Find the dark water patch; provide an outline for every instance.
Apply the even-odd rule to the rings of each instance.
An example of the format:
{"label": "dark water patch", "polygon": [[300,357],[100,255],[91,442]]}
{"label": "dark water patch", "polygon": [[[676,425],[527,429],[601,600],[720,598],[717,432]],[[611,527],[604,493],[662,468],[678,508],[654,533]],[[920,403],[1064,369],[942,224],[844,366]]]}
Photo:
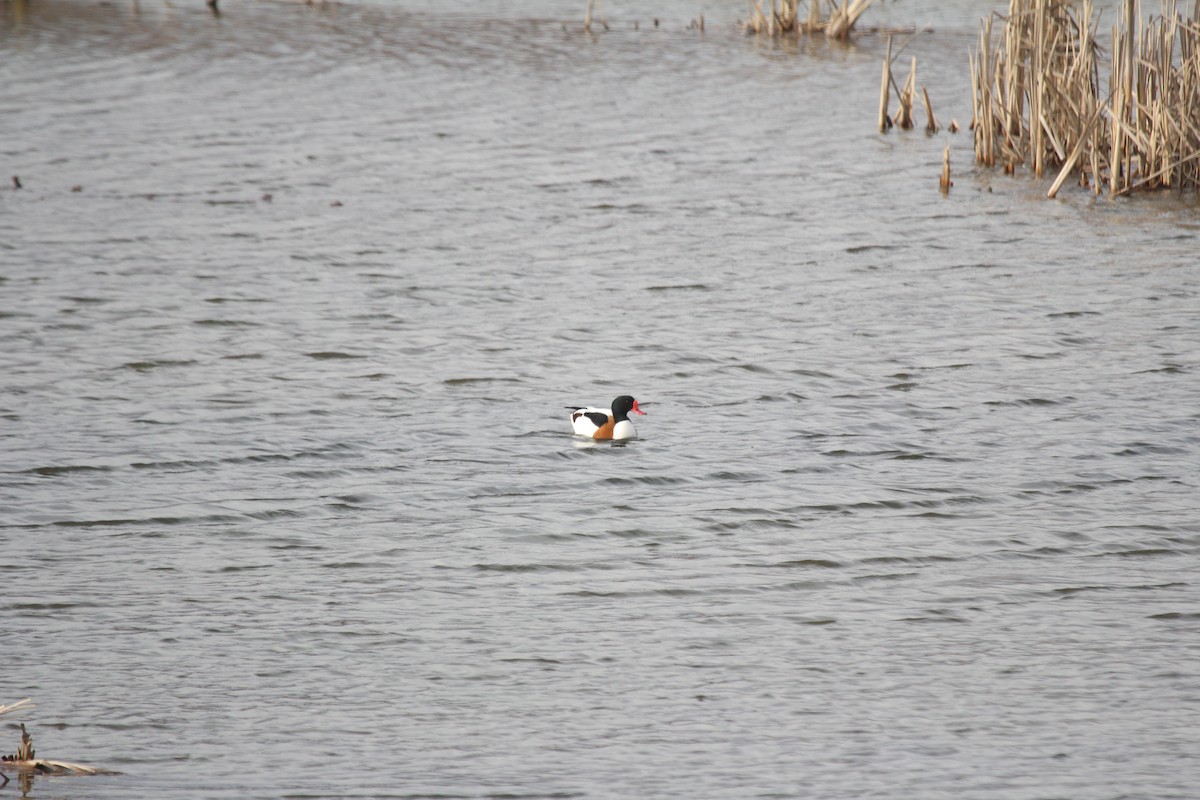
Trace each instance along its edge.
{"label": "dark water patch", "polygon": [[1068,311],[1066,312],[1060,312],[1050,313],[1046,315],[1049,319],[1066,318],[1077,318],[1093,316],[1101,316],[1101,312],[1091,311]]}
{"label": "dark water patch", "polygon": [[[1154,455],[1168,455],[1187,454],[1189,451],[1181,447],[1148,442],[1139,441],[1126,444],[1123,449],[1113,452],[1113,455],[1121,457],[1135,457],[1149,454]],[[1157,478],[1158,476],[1150,476]]]}
{"label": "dark water patch", "polygon": [[270,453],[268,454],[259,454],[240,456],[236,456],[220,459],[218,463],[234,465],[249,464],[261,464],[265,463],[289,461],[294,460],[295,456],[286,454],[276,453]]}
{"label": "dark water patch", "polygon": [[803,527],[796,519],[778,517],[774,518],[755,517],[753,518],[715,522],[705,526],[706,530],[724,533],[740,530],[750,531],[754,530],[795,529]]}
{"label": "dark water patch", "polygon": [[769,375],[774,373],[774,370],[762,365],[750,363],[740,363],[720,368],[719,371],[724,372],[732,371],[745,372],[762,375]]}
{"label": "dark water patch", "polygon": [[610,535],[618,538],[631,539],[651,538],[660,537],[664,534],[660,531],[642,528],[628,528],[624,529],[615,529],[607,532]]}
{"label": "dark water patch", "polygon": [[1168,548],[1134,548],[1136,549],[1116,550],[1099,553],[1092,553],[1089,557],[1097,558],[1113,556],[1122,558],[1141,559],[1157,558],[1164,556],[1177,556],[1185,554],[1179,550]]}
{"label": "dark water patch", "polygon": [[245,354],[237,354],[221,356],[221,359],[226,360],[260,360],[266,357],[261,353],[247,353]]}
{"label": "dark water patch", "polygon": [[1136,372],[1133,374],[1152,374],[1156,373],[1167,374],[1183,374],[1188,370],[1182,365],[1169,364],[1160,368],[1150,369]]}
{"label": "dark water patch", "polygon": [[171,471],[188,471],[210,467],[220,462],[208,460],[181,460],[179,461],[145,462],[134,462],[129,465],[131,469],[140,470]]}
{"label": "dark water patch", "polygon": [[712,288],[705,284],[676,284],[674,285],[658,285],[646,287],[646,291],[653,292],[686,291],[708,291]]}
{"label": "dark water patch", "polygon": [[305,353],[304,355],[315,360],[349,360],[366,358],[366,356],[338,351],[316,351]]}
{"label": "dark water patch", "polygon": [[113,519],[69,520],[63,520],[50,523],[53,527],[72,528],[92,528],[119,527],[144,524],[145,520],[128,518]]}
{"label": "dark water patch", "polygon": [[53,477],[78,473],[101,472],[109,472],[114,471],[112,467],[103,466],[81,465],[64,465],[62,466],[50,466],[33,468],[25,471],[26,473],[35,474],[48,477]]}
{"label": "dark water patch", "polygon": [[1087,586],[1065,587],[1055,588],[1044,593],[1050,596],[1067,597],[1071,597],[1078,594],[1101,591],[1114,591],[1121,590],[1126,587],[1118,586],[1106,586],[1091,585]]}
{"label": "dark water patch", "polygon": [[500,658],[496,660],[501,663],[527,664],[540,665],[551,668],[564,664],[565,662],[557,659],[535,656],[521,657]]}
{"label": "dark water patch", "polygon": [[1058,400],[1047,398],[1025,398],[1013,400],[995,401],[985,401],[983,405],[991,407],[1033,407],[1054,406],[1074,402],[1076,398],[1069,396]]}
{"label": "dark water patch", "polygon": [[745,472],[719,471],[708,475],[705,479],[712,481],[719,481],[743,483],[754,483],[768,479],[768,476],[761,473],[753,472]]}
{"label": "dark water patch", "polygon": [[[1022,484],[1022,488],[1017,492],[1017,496],[1026,497],[1036,496],[1067,495],[1097,490],[1102,487],[1096,484],[1084,483],[1065,483],[1057,481],[1040,481]],[[1124,481],[1113,481],[1113,483],[1119,483]]]}
{"label": "dark water patch", "polygon": [[33,602],[31,603],[13,603],[6,606],[0,606],[0,610],[4,610],[21,612],[38,611],[42,611],[50,613],[55,613],[81,607],[93,607],[94,603],[60,602],[41,603]]}
{"label": "dark water patch", "polygon": [[900,573],[882,573],[855,577],[851,579],[851,583],[858,585],[869,585],[879,583],[892,583],[907,580],[912,578],[919,577],[920,573],[916,572],[904,572]]}
{"label": "dark water patch", "polygon": [[953,611],[942,609],[933,609],[925,611],[921,616],[913,616],[900,618],[900,622],[923,623],[968,623],[969,621]]}
{"label": "dark water patch", "polygon": [[1200,612],[1165,612],[1162,613],[1150,615],[1146,618],[1167,621],[1200,621]]}
{"label": "dark water patch", "polygon": [[324,470],[297,470],[284,473],[284,476],[289,478],[309,480],[320,480],[343,477],[350,473],[346,470],[330,469]]}
{"label": "dark water patch", "polygon": [[946,455],[916,450],[903,450],[893,449],[866,451],[851,450],[842,448],[821,452],[822,456],[834,458],[872,458],[885,457],[891,460],[898,460],[902,461],[911,460],[917,461],[930,460],[947,463],[959,463],[973,460],[967,457]]}
{"label": "dark water patch", "polygon": [[888,385],[884,387],[886,390],[895,391],[908,392],[914,389],[919,388],[919,384],[915,382],[907,381]]}
{"label": "dark water patch", "polygon": [[280,509],[246,512],[243,515],[257,520],[268,521],[282,519],[298,519],[306,516],[306,512],[294,509]]}
{"label": "dark water patch", "polygon": [[927,511],[922,511],[908,515],[912,518],[935,520],[960,520],[964,518],[964,514],[956,514],[947,512]]}
{"label": "dark water patch", "polygon": [[661,475],[636,475],[638,476],[626,477],[614,476],[602,479],[599,483],[614,486],[633,486],[638,485],[661,486],[669,486],[686,484],[692,482],[688,479]]}
{"label": "dark water patch", "polygon": [[1187,588],[1189,584],[1177,582],[1143,585],[1090,585],[1074,587],[1063,587],[1045,592],[1051,596],[1069,597],[1078,594],[1094,592],[1114,592],[1147,591],[1157,592],[1165,590]]}
{"label": "dark water patch", "polygon": [[[784,618],[793,623],[801,625],[816,626],[823,626],[834,625],[838,623],[838,619],[834,617],[820,616],[792,615],[783,615]],[[823,672],[827,671],[820,668],[808,668],[804,671]]]}
{"label": "dark water patch", "polygon": [[479,384],[500,383],[520,383],[521,379],[508,377],[464,377],[462,378],[452,378],[443,380],[442,383],[449,386],[462,386]]}
{"label": "dark water patch", "polygon": [[823,569],[840,569],[846,565],[836,561],[823,559],[796,559],[761,565],[772,568],[795,569],[820,568]]}
{"label": "dark water patch", "polygon": [[156,516],[145,518],[144,523],[166,527],[199,525],[222,524],[233,522],[239,519],[236,515],[224,514],[207,514],[209,515],[186,516]]}
{"label": "dark water patch", "polygon": [[[779,394],[765,394],[754,398],[752,402],[757,403],[776,403],[774,402],[789,403],[804,402],[808,400],[806,396],[796,392],[789,391]],[[735,402],[716,404],[716,407],[722,407],[742,405],[747,401],[733,401]]]}
{"label": "dark water patch", "polygon": [[581,572],[584,568],[578,565],[538,563],[518,564],[477,563],[472,566],[475,571],[484,572],[518,573],[565,572]]}
{"label": "dark water patch", "polygon": [[321,551],[329,549],[321,545],[294,541],[292,542],[276,543],[267,545],[268,549],[279,551]]}
{"label": "dark water patch", "polygon": [[877,556],[861,559],[856,563],[867,565],[885,565],[898,564],[920,566],[959,562],[966,559],[953,556],[923,555],[921,556]]}
{"label": "dark water patch", "polygon": [[183,359],[183,360],[162,359],[145,361],[129,362],[121,365],[122,368],[140,372],[147,372],[158,369],[176,367],[195,366],[198,362],[194,360]]}
{"label": "dark water patch", "polygon": [[246,572],[254,572],[271,569],[273,565],[263,564],[257,565],[229,565],[215,569],[214,572],[218,574],[230,574]]}
{"label": "dark water patch", "polygon": [[261,323],[243,320],[217,319],[202,319],[193,321],[194,325],[202,327],[233,328],[261,327]]}
{"label": "dark water patch", "polygon": [[651,207],[645,204],[636,202],[627,204],[607,203],[602,203],[586,206],[587,210],[612,211],[623,211],[635,214],[647,214],[652,211]]}
{"label": "dark water patch", "polygon": [[897,510],[907,508],[911,506],[911,502],[907,501],[893,500],[879,500],[875,501],[864,501],[847,504],[843,507],[851,511],[868,510],[879,510],[884,509]]}

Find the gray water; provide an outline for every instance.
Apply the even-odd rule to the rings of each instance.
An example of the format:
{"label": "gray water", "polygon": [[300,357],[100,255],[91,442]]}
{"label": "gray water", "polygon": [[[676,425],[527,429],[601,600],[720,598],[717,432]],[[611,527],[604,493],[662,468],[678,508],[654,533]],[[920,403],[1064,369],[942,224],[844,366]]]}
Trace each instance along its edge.
{"label": "gray water", "polygon": [[[31,695],[39,707],[25,716],[40,755],[119,769],[118,777],[36,778],[27,796],[39,798],[1150,798],[1199,798],[1200,641],[1200,221],[1195,198],[1161,195],[1109,200],[1075,188],[1046,201],[1047,180],[974,169],[969,133],[875,132],[881,36],[865,32],[854,45],[759,42],[736,31],[740,3],[607,4],[609,31],[580,32],[583,2],[326,6],[225,2],[217,19],[197,3],[6,2],[0,19],[0,704]],[[942,120],[970,121],[965,55],[985,7],[887,3],[876,24],[936,23],[909,46]],[[615,445],[574,440],[563,406],[607,403],[624,392],[640,399],[639,440]],[[936,190],[943,147],[950,144],[955,185],[947,198]],[[16,719],[5,718],[0,752],[16,749]]]}

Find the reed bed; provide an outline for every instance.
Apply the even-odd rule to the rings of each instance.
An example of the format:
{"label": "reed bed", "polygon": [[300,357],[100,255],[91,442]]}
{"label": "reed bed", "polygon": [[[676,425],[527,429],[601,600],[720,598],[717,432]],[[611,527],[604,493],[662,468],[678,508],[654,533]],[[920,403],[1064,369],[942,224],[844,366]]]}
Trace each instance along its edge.
{"label": "reed bed", "polygon": [[874,0],[824,0],[809,0],[802,15],[799,0],[748,0],[750,19],[743,25],[749,33],[775,35],[806,33],[811,35],[823,33],[827,38],[845,40],[849,38],[858,21]]}
{"label": "reed bed", "polygon": [[990,166],[1002,164],[1007,172],[1026,164],[1037,176],[1056,169],[1058,174],[1048,193],[1052,198],[1072,174],[1081,185],[1118,195],[1138,189],[1174,188],[1180,190],[1200,188],[1200,2],[1195,2],[1189,14],[1179,13],[1175,0],[1163,0],[1160,16],[1142,18],[1139,0],[1123,0],[1119,23],[1111,28],[1111,54],[1106,60],[1098,39],[1100,22],[1090,0],[1075,5],[1065,0],[1011,0],[1007,16],[995,15],[982,21],[978,49],[971,57],[974,144],[977,162]]}

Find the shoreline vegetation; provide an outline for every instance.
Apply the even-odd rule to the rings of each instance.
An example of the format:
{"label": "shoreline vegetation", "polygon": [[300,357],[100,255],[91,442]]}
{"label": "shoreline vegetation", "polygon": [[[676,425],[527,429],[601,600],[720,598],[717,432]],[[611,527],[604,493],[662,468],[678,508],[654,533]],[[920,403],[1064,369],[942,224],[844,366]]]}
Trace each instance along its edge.
{"label": "shoreline vegetation", "polygon": [[[1143,19],[1139,0],[1123,0],[1118,24],[1111,29],[1111,54],[1106,60],[1098,43],[1099,17],[1089,0],[1075,8],[1065,0],[1011,0],[1007,16],[993,15],[982,22],[978,50],[970,58],[976,162],[989,166],[1001,163],[1008,174],[1024,164],[1040,177],[1049,169],[1059,170],[1047,196],[1054,197],[1066,180],[1075,174],[1080,186],[1117,196],[1139,189],[1200,189],[1200,2],[1195,2],[1189,14],[1179,13],[1175,0],[1164,0],[1161,14]],[[994,20],[1002,21],[1002,29],[995,32]]]}
{"label": "shoreline vegetation", "polygon": [[858,20],[872,4],[873,0],[827,0],[823,3],[819,0],[808,0],[806,16],[801,17],[798,0],[748,0],[750,19],[742,25],[748,33],[774,35],[793,33],[802,33],[812,35],[823,33],[827,38],[845,40],[849,38]]}
{"label": "shoreline vegetation", "polygon": [[[1090,0],[1010,0],[1007,14],[994,13],[982,21],[977,50],[968,53],[975,163],[989,167],[1000,165],[1008,175],[1024,165],[1040,178],[1049,170],[1057,174],[1046,196],[1053,198],[1072,175],[1080,187],[1118,197],[1139,190],[1200,190],[1200,0],[1193,0],[1189,11],[1181,12],[1179,0],[1162,0],[1161,14],[1143,17],[1140,0],[1122,0],[1117,24],[1111,27],[1107,57],[1100,41],[1100,17]],[[747,33],[772,36],[809,34],[846,41],[873,0],[810,0],[804,12],[798,0],[748,0],[751,16],[742,26]],[[913,111],[919,97],[925,108],[927,134],[940,130],[927,89],[915,84],[916,58],[902,87],[892,78],[892,40],[889,36],[881,84],[878,118],[879,130],[915,127]],[[942,192],[950,187],[948,153],[943,154]],[[888,115],[892,93],[900,105],[895,117]]]}

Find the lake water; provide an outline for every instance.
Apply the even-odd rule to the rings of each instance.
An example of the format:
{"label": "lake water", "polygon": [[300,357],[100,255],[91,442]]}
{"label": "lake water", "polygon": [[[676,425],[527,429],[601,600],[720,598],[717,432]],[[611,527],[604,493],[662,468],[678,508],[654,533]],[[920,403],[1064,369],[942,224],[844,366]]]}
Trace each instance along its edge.
{"label": "lake water", "polygon": [[[169,5],[7,0],[0,10],[0,704],[34,697],[27,721],[41,756],[116,768],[122,776],[35,779],[29,798],[763,798],[1200,798],[1195,730],[1200,698],[1200,204],[1171,194],[1112,200],[1069,188],[1049,202],[1046,179],[974,169],[969,134],[875,131],[882,36],[866,32],[852,45],[760,42],[737,31],[738,2],[607,3],[609,31],[581,32],[583,0],[481,4],[399,3],[317,7],[228,1],[216,19],[197,0]],[[970,122],[966,53],[987,3],[883,5],[865,24],[934,24],[907,47],[943,121]],[[625,392],[642,402],[638,441],[615,445],[574,440],[564,406],[608,403]],[[956,186],[943,198],[936,184],[947,143]],[[16,750],[16,719],[5,718],[0,753]]]}

